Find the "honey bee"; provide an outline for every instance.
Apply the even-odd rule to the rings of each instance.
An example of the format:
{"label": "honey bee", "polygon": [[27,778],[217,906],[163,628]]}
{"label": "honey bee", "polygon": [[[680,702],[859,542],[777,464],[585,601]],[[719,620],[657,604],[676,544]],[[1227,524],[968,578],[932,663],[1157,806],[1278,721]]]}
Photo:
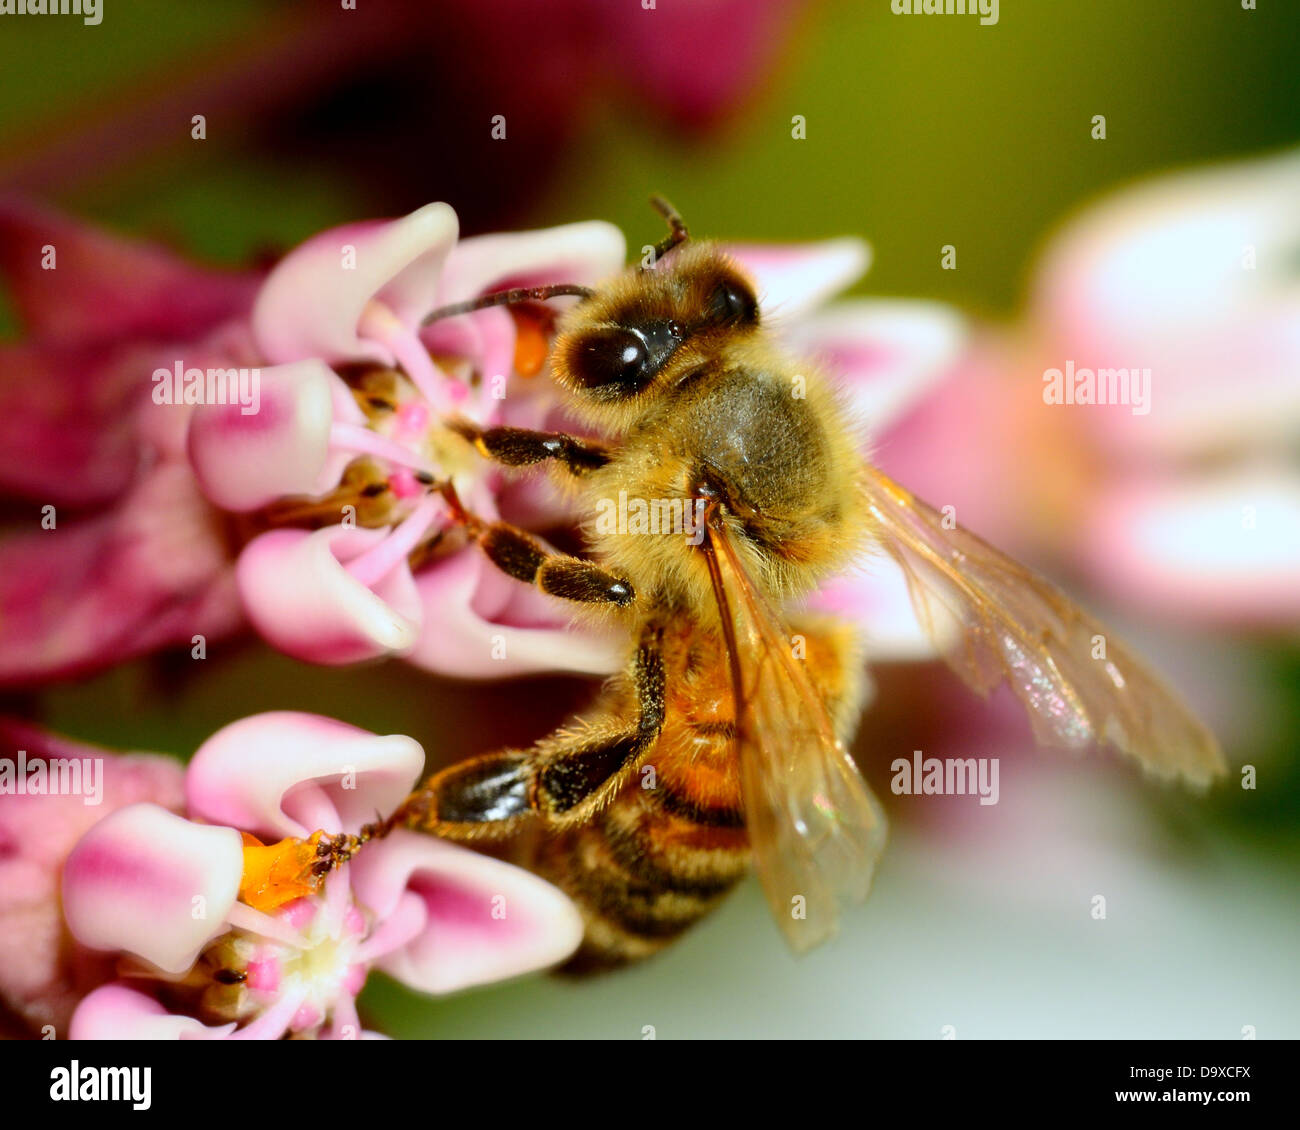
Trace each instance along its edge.
{"label": "honey bee", "polygon": [[[1026,708],[1039,741],[1072,748],[1109,743],[1155,773],[1203,785],[1225,768],[1217,742],[1162,682],[1053,586],[942,516],[862,460],[858,437],[830,381],[784,357],[765,328],[754,281],[717,245],[693,241],[676,210],[655,197],[670,230],[647,268],[632,270],[595,290],[573,285],[514,289],[435,311],[428,320],[566,295],[579,298],[558,320],[549,365],[574,414],[599,440],[457,421],[453,427],[486,458],[514,468],[545,466],[574,490],[583,514],[616,497],[653,501],[667,513],[700,514],[701,530],[636,530],[585,521],[586,557],[557,554],[522,530],[471,515],[444,484],[453,513],[494,564],[546,593],[607,612],[630,630],[627,668],[604,686],[589,711],[531,747],[490,753],[437,771],[386,823],[484,847],[497,840],[527,845],[520,861],[567,892],[585,913],[586,938],[568,968],[581,972],[641,959],[662,948],[713,907],[754,865],[775,918],[795,951],[805,951],[835,932],[842,902],[865,898],[885,839],[885,816],[846,750],[864,699],[864,658],[855,626],[797,610],[797,601],[876,546],[905,572],[918,615],[961,678],[983,695],[1005,680]],[[1106,657],[1092,658],[1097,635],[1107,638]]]}

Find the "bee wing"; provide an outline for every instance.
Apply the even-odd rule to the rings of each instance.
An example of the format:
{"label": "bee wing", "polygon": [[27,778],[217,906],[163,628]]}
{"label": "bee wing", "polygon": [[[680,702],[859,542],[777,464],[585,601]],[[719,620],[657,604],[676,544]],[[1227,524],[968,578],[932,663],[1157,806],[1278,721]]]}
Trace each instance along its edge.
{"label": "bee wing", "polygon": [[794,658],[792,642],[781,621],[749,579],[725,533],[715,529],[710,534],[714,587],[725,629],[730,624],[727,641],[736,709],[736,731],[745,819],[756,869],[770,906],[790,946],[798,953],[811,949],[836,931],[841,899],[860,901],[867,895],[886,832],[885,815],[834,731],[833,721],[801,662]]}
{"label": "bee wing", "polygon": [[[868,509],[879,525],[882,545],[904,570],[917,616],[942,650],[950,666],[974,689],[985,696],[1005,679],[1025,707],[1039,742],[1078,750],[1092,742],[1109,743],[1157,775],[1202,785],[1225,770],[1223,755],[1213,735],[1193,716],[1178,696],[1095,621],[1047,581],[1002,554],[962,527],[945,528],[941,514],[872,467],[866,469],[865,486]],[[944,631],[954,620],[961,632]]]}

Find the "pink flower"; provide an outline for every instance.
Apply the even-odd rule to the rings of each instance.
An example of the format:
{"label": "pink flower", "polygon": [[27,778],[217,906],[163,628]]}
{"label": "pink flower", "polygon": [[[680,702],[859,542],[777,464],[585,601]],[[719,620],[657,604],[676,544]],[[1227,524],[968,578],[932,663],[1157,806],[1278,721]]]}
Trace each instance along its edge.
{"label": "pink flower", "polygon": [[[213,45],[212,69],[225,80],[215,86],[207,76],[168,73],[156,96],[121,108],[110,120],[76,123],[7,157],[9,178],[32,191],[63,190],[169,147],[172,121],[188,120],[196,102],[233,137],[283,161],[328,165],[333,181],[344,179],[381,210],[404,208],[431,184],[460,205],[474,231],[491,230],[513,220],[545,188],[599,108],[626,103],[638,119],[696,137],[733,119],[738,108],[762,95],[769,74],[786,58],[808,0],[549,0],[445,0],[437,4],[397,0],[352,13],[288,9],[264,30],[257,52],[236,43]],[[432,121],[439,122],[439,145],[411,144]],[[337,114],[343,104],[382,107],[382,113]],[[330,121],[327,140],[303,125],[305,120]],[[491,131],[496,114],[507,124],[507,144]],[[205,155],[186,154],[190,168]]]}
{"label": "pink flower", "polygon": [[70,1033],[73,1038],[199,1038],[274,1039],[286,1035],[364,1038],[354,1000],[374,967],[423,992],[443,993],[540,969],[568,957],[582,937],[581,917],[563,894],[525,871],[445,842],[402,830],[365,843],[364,827],[392,811],[415,784],[425,759],[418,743],[398,735],[382,737],[322,717],[286,712],[256,715],[224,727],[198,750],[185,775],[188,819],[153,803],[130,804],[99,821],[77,842],[63,869],[63,906],[69,930],[87,948],[119,954],[119,979],[95,989],[75,1008]]}
{"label": "pink flower", "polygon": [[[940,381],[909,405],[876,449],[876,462],[933,505],[953,505],[958,520],[1010,554],[1075,572],[1096,594],[1150,619],[1291,632],[1300,618],[1300,478],[1294,439],[1300,424],[1300,300],[1291,259],[1300,233],[1300,155],[1293,152],[1241,164],[1167,176],[1116,195],[1082,212],[1050,243],[1037,272],[1032,306],[1017,326],[981,329]],[[1046,395],[1054,373],[1093,377],[1111,370],[1139,379],[1117,403],[1052,403]],[[1144,402],[1142,372],[1151,374]]]}
{"label": "pink flower", "polygon": [[21,751],[28,766],[60,759],[80,762],[85,771],[81,795],[49,794],[46,783],[41,790],[0,796],[0,1002],[38,1032],[49,1025],[58,1036],[65,1036],[73,1009],[81,996],[112,977],[112,961],[66,937],[59,898],[59,873],[72,845],[95,823],[124,806],[146,802],[168,811],[180,811],[184,804],[182,767],[170,758],[144,754],[120,755],[53,736],[18,721],[0,719],[0,742],[4,756],[16,769]]}
{"label": "pink flower", "polygon": [[149,402],[150,373],[182,351],[193,364],[222,364],[236,346],[231,321],[252,302],[256,278],[195,269],[152,247],[129,244],[25,205],[0,203],[0,264],[30,336],[22,344],[0,347],[0,493],[18,497],[19,524],[0,543],[0,683],[30,683],[86,671],[168,645],[189,644],[195,632],[216,638],[240,621],[230,564],[219,519],[197,492],[183,459],[184,406],[159,407]]}
{"label": "pink flower", "polygon": [[[669,119],[674,126],[699,130],[716,125],[761,86],[803,5],[799,0],[711,0],[707,3],[685,3],[675,0],[618,5],[596,0],[563,0],[540,9],[524,0],[456,0],[438,10],[439,33],[455,36],[465,47],[454,65],[476,79],[476,90],[489,83],[503,112],[520,116],[527,131],[550,136],[563,130],[564,121],[581,120],[584,108],[612,95],[635,95],[644,112]],[[645,51],[647,41],[672,45],[672,50]],[[534,61],[527,68],[511,64],[522,56]],[[634,67],[621,64],[634,56],[640,63]],[[547,121],[546,114],[561,118],[562,122]]]}
{"label": "pink flower", "polygon": [[1300,152],[1292,151],[1247,162],[1168,176],[1117,195],[1082,213],[1050,245],[1039,273],[1034,319],[1038,357],[1049,367],[1150,370],[1149,402],[1101,406],[1039,406],[1038,415],[1067,415],[1077,458],[1092,479],[1091,490],[1078,498],[1075,518],[1059,532],[1095,584],[1132,606],[1181,618],[1268,628],[1300,626],[1300,468],[1294,443],[1300,430],[1300,292],[1295,273],[1295,251],[1300,233]]}
{"label": "pink flower", "polygon": [[[600,282],[623,268],[624,241],[617,229],[596,222],[458,241],[455,214],[435,203],[396,221],[351,225],[318,235],[287,256],[256,290],[250,277],[209,279],[150,249],[121,244],[44,215],[12,209],[9,266],[37,337],[17,350],[41,351],[41,309],[57,309],[60,332],[86,353],[91,379],[64,357],[52,372],[59,396],[18,383],[11,414],[18,451],[36,435],[39,454],[0,464],[0,484],[25,492],[47,483],[56,507],[48,530],[34,511],[31,529],[0,542],[0,607],[7,629],[0,643],[0,682],[29,683],[93,670],[108,662],[238,632],[249,621],[277,648],[310,661],[340,665],[393,654],[440,673],[489,678],[541,671],[604,674],[619,667],[625,642],[608,628],[573,621],[573,608],[499,573],[473,547],[456,547],[442,501],[425,488],[429,476],[446,476],[480,517],[510,519],[539,533],[574,526],[577,516],[544,476],[507,476],[443,425],[448,417],[550,430],[569,427],[560,396],[544,374],[549,314],[496,308],[420,326],[430,309],[512,285]],[[782,330],[793,355],[813,357],[843,379],[856,409],[877,436],[945,367],[962,335],[950,313],[924,304],[863,301],[824,305],[866,267],[866,248],[856,240],[838,240],[810,246],[735,248],[762,285],[765,317]],[[258,373],[256,404],[160,404],[154,369],[171,369],[244,366]],[[900,583],[886,569],[881,584],[831,599],[872,619],[884,650],[917,646]],[[49,240],[64,257],[56,272],[32,268]],[[110,267],[139,283],[115,293],[102,276]],[[94,301],[82,331],[72,308]],[[67,418],[73,409],[85,423],[70,433]]]}
{"label": "pink flower", "polygon": [[[507,480],[443,425],[453,412],[484,426],[506,423],[542,428],[557,407],[554,392],[515,359],[541,332],[497,308],[421,328],[421,321],[432,309],[505,287],[553,282],[593,283],[621,269],[625,247],[619,231],[602,223],[575,224],[545,231],[457,240],[457,218],[448,206],[434,203],[396,222],[351,225],[316,236],[286,257],[269,276],[252,310],[252,328],[258,351],[273,364],[262,372],[262,410],[245,415],[238,405],[205,406],[196,413],[189,432],[190,459],[201,487],[213,503],[235,512],[292,513],[292,523],[255,536],[241,553],[236,576],[244,608],[257,629],[279,649],[313,662],[341,664],[384,655],[405,655],[424,666],[460,675],[504,676],[534,670],[604,673],[617,663],[618,640],[596,629],[569,630],[570,611],[521,583],[494,575],[474,547],[430,557],[448,523],[442,499],[430,494],[421,480],[449,476],[468,505],[487,520],[498,518]],[[556,496],[534,489],[532,521],[555,523],[564,517]]]}
{"label": "pink flower", "polygon": [[[431,670],[462,676],[502,676],[543,669],[605,674],[620,664],[624,642],[605,631],[572,623],[571,609],[490,567],[473,546],[431,554],[454,522],[424,483],[448,478],[470,508],[486,520],[523,514],[532,527],[573,525],[577,517],[540,476],[524,483],[497,470],[445,426],[452,413],[485,427],[504,423],[547,431],[564,425],[563,403],[552,384],[537,375],[547,344],[528,318],[497,307],[421,326],[430,310],[496,290],[555,282],[595,284],[623,269],[624,239],[610,226],[593,222],[526,234],[480,237],[456,243],[456,217],[446,205],[432,204],[396,222],[346,227],[314,238],[289,255],[270,275],[254,306],[252,326],[260,353],[278,364],[263,371],[262,410],[249,416],[234,405],[201,407],[190,424],[189,453],[201,486],[211,501],[232,511],[288,515],[290,523],[255,537],[240,555],[237,577],[244,606],[259,631],[279,649],[309,661],[338,664],[398,653]],[[881,429],[924,389],[955,353],[960,328],[948,312],[925,304],[856,302],[813,312],[864,270],[867,249],[854,239],[805,247],[737,247],[734,252],[759,280],[765,310],[795,349],[845,375],[850,399],[863,421]],[[900,580],[891,578],[885,604],[907,608]]]}

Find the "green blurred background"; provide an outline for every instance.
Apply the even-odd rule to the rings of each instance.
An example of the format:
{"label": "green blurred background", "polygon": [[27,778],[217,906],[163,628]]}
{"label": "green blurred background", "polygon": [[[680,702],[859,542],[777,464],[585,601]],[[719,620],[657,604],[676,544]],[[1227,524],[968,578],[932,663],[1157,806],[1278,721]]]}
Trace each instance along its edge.
{"label": "green blurred background", "polygon": [[[933,297],[990,320],[1015,315],[1036,249],[1053,226],[1101,191],[1151,172],[1300,142],[1300,5],[1281,0],[1160,2],[1004,0],[996,27],[969,17],[893,16],[887,0],[807,4],[788,27],[769,77],[708,130],[670,124],[620,95],[576,99],[556,150],[544,160],[520,138],[496,151],[490,209],[455,198],[456,121],[498,112],[494,103],[427,103],[401,82],[401,68],[449,66],[436,37],[402,46],[391,85],[368,82],[329,95],[330,65],[307,72],[322,94],[303,106],[279,88],[297,81],[294,44],[313,20],[303,6],[229,1],[106,0],[103,24],[0,18],[0,180],[95,221],[164,240],[195,257],[236,266],[269,255],[330,224],[406,210],[443,196],[473,217],[466,227],[537,226],[599,216],[621,225],[634,248],[660,234],[644,199],[652,189],[670,194],[697,233],[762,241],[862,234],[876,251],[861,293]],[[1230,756],[1273,764],[1292,785],[1249,804],[1159,794],[1131,775],[1039,758],[1020,769],[970,841],[940,835],[901,812],[875,895],[834,945],[797,963],[784,951],[753,882],[662,959],[595,983],[529,980],[429,1003],[376,976],[362,999],[377,1027],[401,1036],[537,1036],[658,1037],[848,1035],[938,1038],[945,1024],[962,1036],[1183,1036],[1300,1035],[1294,718],[1300,711],[1300,666],[1290,645],[1231,650],[1269,692],[1271,719],[1255,720],[1256,744]],[[380,731],[412,733],[440,760],[535,737],[587,691],[580,683],[553,679],[508,686],[452,687],[396,663],[350,671],[311,669],[252,645],[214,649],[200,680],[165,659],[128,665],[86,683],[46,692],[29,704],[52,726],[84,739],[186,755],[219,725],[258,709],[315,709]],[[1086,900],[1098,889],[1110,893],[1110,919],[1090,920]],[[209,114],[207,140],[190,139],[190,114]],[[960,248],[959,270],[940,270],[940,247]],[[646,51],[670,51],[647,18]],[[1091,139],[1092,115],[1107,116],[1107,140]],[[794,114],[807,118],[807,140],[791,139]],[[1006,821],[1031,837],[998,835]],[[528,74],[527,54],[505,60]]]}

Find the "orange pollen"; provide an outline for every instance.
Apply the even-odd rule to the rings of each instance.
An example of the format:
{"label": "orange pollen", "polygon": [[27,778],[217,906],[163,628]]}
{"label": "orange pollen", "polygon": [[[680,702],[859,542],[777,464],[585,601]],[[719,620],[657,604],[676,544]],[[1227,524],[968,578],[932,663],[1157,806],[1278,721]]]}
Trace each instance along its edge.
{"label": "orange pollen", "polygon": [[521,377],[534,377],[540,372],[545,362],[549,348],[549,342],[544,326],[535,313],[517,307],[510,310],[516,329],[514,357],[514,368]]}
{"label": "orange pollen", "polygon": [[264,845],[247,833],[243,833],[243,871],[239,891],[239,900],[259,910],[272,911],[293,900],[313,894],[319,887],[324,876],[318,873],[320,832],[316,832],[307,840],[288,838],[271,845]]}

